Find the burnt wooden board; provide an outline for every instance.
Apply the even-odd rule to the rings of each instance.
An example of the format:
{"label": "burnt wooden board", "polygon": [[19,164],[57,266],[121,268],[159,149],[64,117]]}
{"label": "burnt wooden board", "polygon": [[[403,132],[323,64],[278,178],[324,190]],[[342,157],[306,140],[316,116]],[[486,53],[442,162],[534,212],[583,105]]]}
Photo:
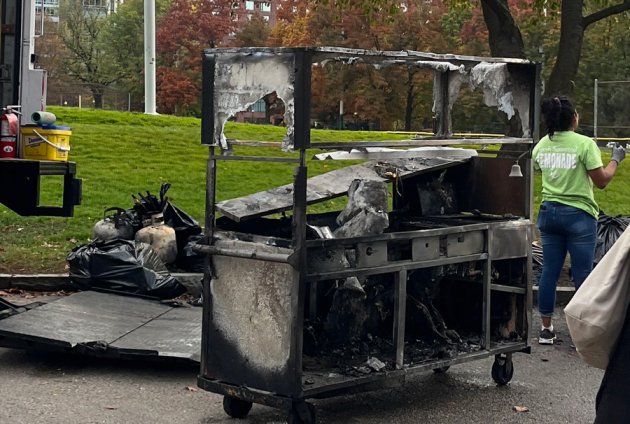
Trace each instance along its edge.
{"label": "burnt wooden board", "polygon": [[174,307],[152,300],[91,291],[85,291],[76,293],[16,315],[0,320],[0,345],[13,346],[21,344],[15,342],[28,342],[36,346],[53,346],[83,352],[82,346],[100,342],[108,350],[99,352],[102,356],[139,355],[190,359],[198,361],[201,341],[201,308],[189,307]]}
{"label": "burnt wooden board", "polygon": [[[339,169],[323,174],[309,178],[307,185],[307,204],[313,204],[344,195],[354,179],[384,181],[392,181],[397,178],[405,178],[457,165],[467,161],[469,159],[419,158],[406,158],[408,159],[389,160],[385,162],[372,161]],[[224,215],[237,222],[266,215],[288,210],[293,207],[293,183],[283,186],[218,203],[215,208]]]}

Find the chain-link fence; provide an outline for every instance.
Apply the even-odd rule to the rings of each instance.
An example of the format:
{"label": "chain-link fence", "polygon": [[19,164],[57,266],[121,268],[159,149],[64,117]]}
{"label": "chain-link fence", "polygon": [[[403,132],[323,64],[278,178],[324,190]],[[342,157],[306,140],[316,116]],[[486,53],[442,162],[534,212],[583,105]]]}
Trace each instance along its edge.
{"label": "chain-link fence", "polygon": [[624,144],[630,143],[630,80],[614,81],[601,81],[595,78],[594,83],[594,99],[593,103],[594,107],[593,117],[593,137],[600,145],[604,145],[617,142]]}
{"label": "chain-link fence", "polygon": [[[127,91],[110,88],[105,88],[101,97],[101,104],[103,109],[121,111],[144,112],[144,97]],[[69,90],[67,89],[57,90],[49,88],[47,95],[47,104],[49,105],[85,108],[92,108],[96,107],[98,99],[88,90]]]}

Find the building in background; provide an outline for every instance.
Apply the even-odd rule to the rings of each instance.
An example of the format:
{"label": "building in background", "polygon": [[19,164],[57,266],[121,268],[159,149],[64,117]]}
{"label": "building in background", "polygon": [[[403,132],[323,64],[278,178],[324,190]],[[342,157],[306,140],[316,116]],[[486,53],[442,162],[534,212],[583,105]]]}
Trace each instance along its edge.
{"label": "building in background", "polygon": [[270,0],[266,1],[260,0],[241,0],[235,3],[236,15],[238,22],[242,24],[251,18],[256,13],[260,14],[269,24],[271,26],[275,25],[276,21],[277,8],[279,1],[277,0]]}
{"label": "building in background", "polygon": [[[60,0],[34,0],[36,9],[36,21],[41,23],[42,15],[43,10],[43,17],[49,19],[53,22],[59,22],[59,6]],[[108,15],[115,12],[119,4],[122,3],[122,0],[82,0],[83,6],[86,11],[96,12],[103,15]]]}

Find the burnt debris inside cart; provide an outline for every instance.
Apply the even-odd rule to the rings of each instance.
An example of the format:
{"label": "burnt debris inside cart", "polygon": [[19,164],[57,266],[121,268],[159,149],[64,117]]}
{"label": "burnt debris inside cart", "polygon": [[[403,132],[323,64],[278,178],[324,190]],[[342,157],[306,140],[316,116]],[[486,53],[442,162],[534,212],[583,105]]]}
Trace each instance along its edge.
{"label": "burnt debris inside cart", "polygon": [[[381,386],[388,380],[403,381],[408,374],[428,370],[443,371],[452,365],[495,355],[492,377],[501,386],[512,379],[512,352],[528,352],[531,320],[531,167],[528,153],[537,136],[539,67],[531,62],[515,59],[466,57],[415,52],[379,52],[329,48],[273,49],[206,49],[204,59],[202,142],[209,147],[207,190],[206,244],[196,246],[209,257],[204,283],[204,312],[200,388],[223,394],[226,412],[232,416],[246,416],[252,401],[287,409],[292,422],[315,422],[314,409],[304,400]],[[432,75],[433,134],[395,141],[315,142],[311,140],[312,85],[319,70],[330,63],[343,67],[348,75],[356,65],[381,70],[399,66],[421,70]],[[272,93],[283,101],[286,136],[275,143],[229,139],[224,125],[230,117]],[[216,202],[216,191],[230,174],[222,167],[235,160],[292,168],[293,183],[273,187],[239,198]],[[463,89],[481,92],[484,104],[514,124],[511,136],[454,135],[452,124],[466,114],[455,114],[458,95]],[[241,145],[282,148],[287,154],[264,156],[237,155]],[[354,160],[347,166],[333,166],[331,171],[310,176],[307,168],[319,163],[311,160]],[[514,164],[521,166],[523,178],[509,177]]]}

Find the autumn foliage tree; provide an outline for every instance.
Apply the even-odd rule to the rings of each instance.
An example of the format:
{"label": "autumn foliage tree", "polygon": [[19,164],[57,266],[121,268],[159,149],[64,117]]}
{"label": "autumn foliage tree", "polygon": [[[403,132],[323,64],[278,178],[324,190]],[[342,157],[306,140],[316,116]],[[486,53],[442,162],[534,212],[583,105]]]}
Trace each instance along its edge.
{"label": "autumn foliage tree", "polygon": [[[118,64],[123,77],[117,84],[118,88],[122,89],[135,99],[144,99],[144,0],[127,0],[117,7],[116,13],[109,15],[105,29],[105,37],[108,41],[105,47],[110,58]],[[155,0],[156,12],[158,19],[163,15],[169,2],[168,0]],[[138,100],[136,105],[141,106],[143,102]]]}
{"label": "autumn foliage tree", "polygon": [[73,87],[77,84],[67,73],[66,64],[70,56],[70,52],[66,47],[59,33],[58,25],[47,18],[44,22],[44,34],[35,39],[35,51],[37,54],[37,65],[46,70],[48,79],[47,90],[47,95],[48,101],[59,99],[63,102],[64,94],[72,91],[81,93],[84,90],[77,90]]}
{"label": "autumn foliage tree", "polygon": [[255,13],[236,35],[234,44],[238,47],[266,46],[270,33],[270,28],[268,23],[260,13]]}
{"label": "autumn foliage tree", "polygon": [[[413,0],[406,3],[406,11],[392,16],[389,25],[390,29],[386,34],[384,41],[384,47],[389,50],[403,50],[430,51],[438,53],[445,53],[451,51],[455,43],[451,43],[452,39],[448,29],[444,27],[444,22],[448,22],[449,12],[441,1],[426,2],[421,0]],[[385,74],[390,87],[388,93],[389,99],[387,111],[393,121],[402,121],[402,129],[409,131],[413,129],[425,128],[430,125],[432,113],[431,93],[433,82],[431,73],[414,66],[400,66],[389,69]],[[453,27],[452,33],[459,33],[459,25]]]}
{"label": "autumn foliage tree", "polygon": [[107,53],[105,31],[107,24],[106,17],[99,8],[85,9],[81,0],[63,0],[60,6],[60,21],[59,34],[69,54],[63,65],[68,76],[84,85],[93,95],[95,109],[102,108],[102,99],[105,88],[122,78],[121,68]]}
{"label": "autumn foliage tree", "polygon": [[205,48],[219,47],[224,44],[235,27],[232,18],[232,0],[173,0],[167,12],[158,23],[156,37],[158,58],[157,75],[157,94],[158,112],[184,114],[191,112],[198,105],[201,88],[201,73],[202,53]]}
{"label": "autumn foliage tree", "polygon": [[316,45],[315,40],[310,31],[310,25],[312,17],[312,4],[306,0],[282,0],[278,5],[276,16],[276,25],[271,29],[268,41],[270,46],[283,47],[294,47],[301,46]]}

